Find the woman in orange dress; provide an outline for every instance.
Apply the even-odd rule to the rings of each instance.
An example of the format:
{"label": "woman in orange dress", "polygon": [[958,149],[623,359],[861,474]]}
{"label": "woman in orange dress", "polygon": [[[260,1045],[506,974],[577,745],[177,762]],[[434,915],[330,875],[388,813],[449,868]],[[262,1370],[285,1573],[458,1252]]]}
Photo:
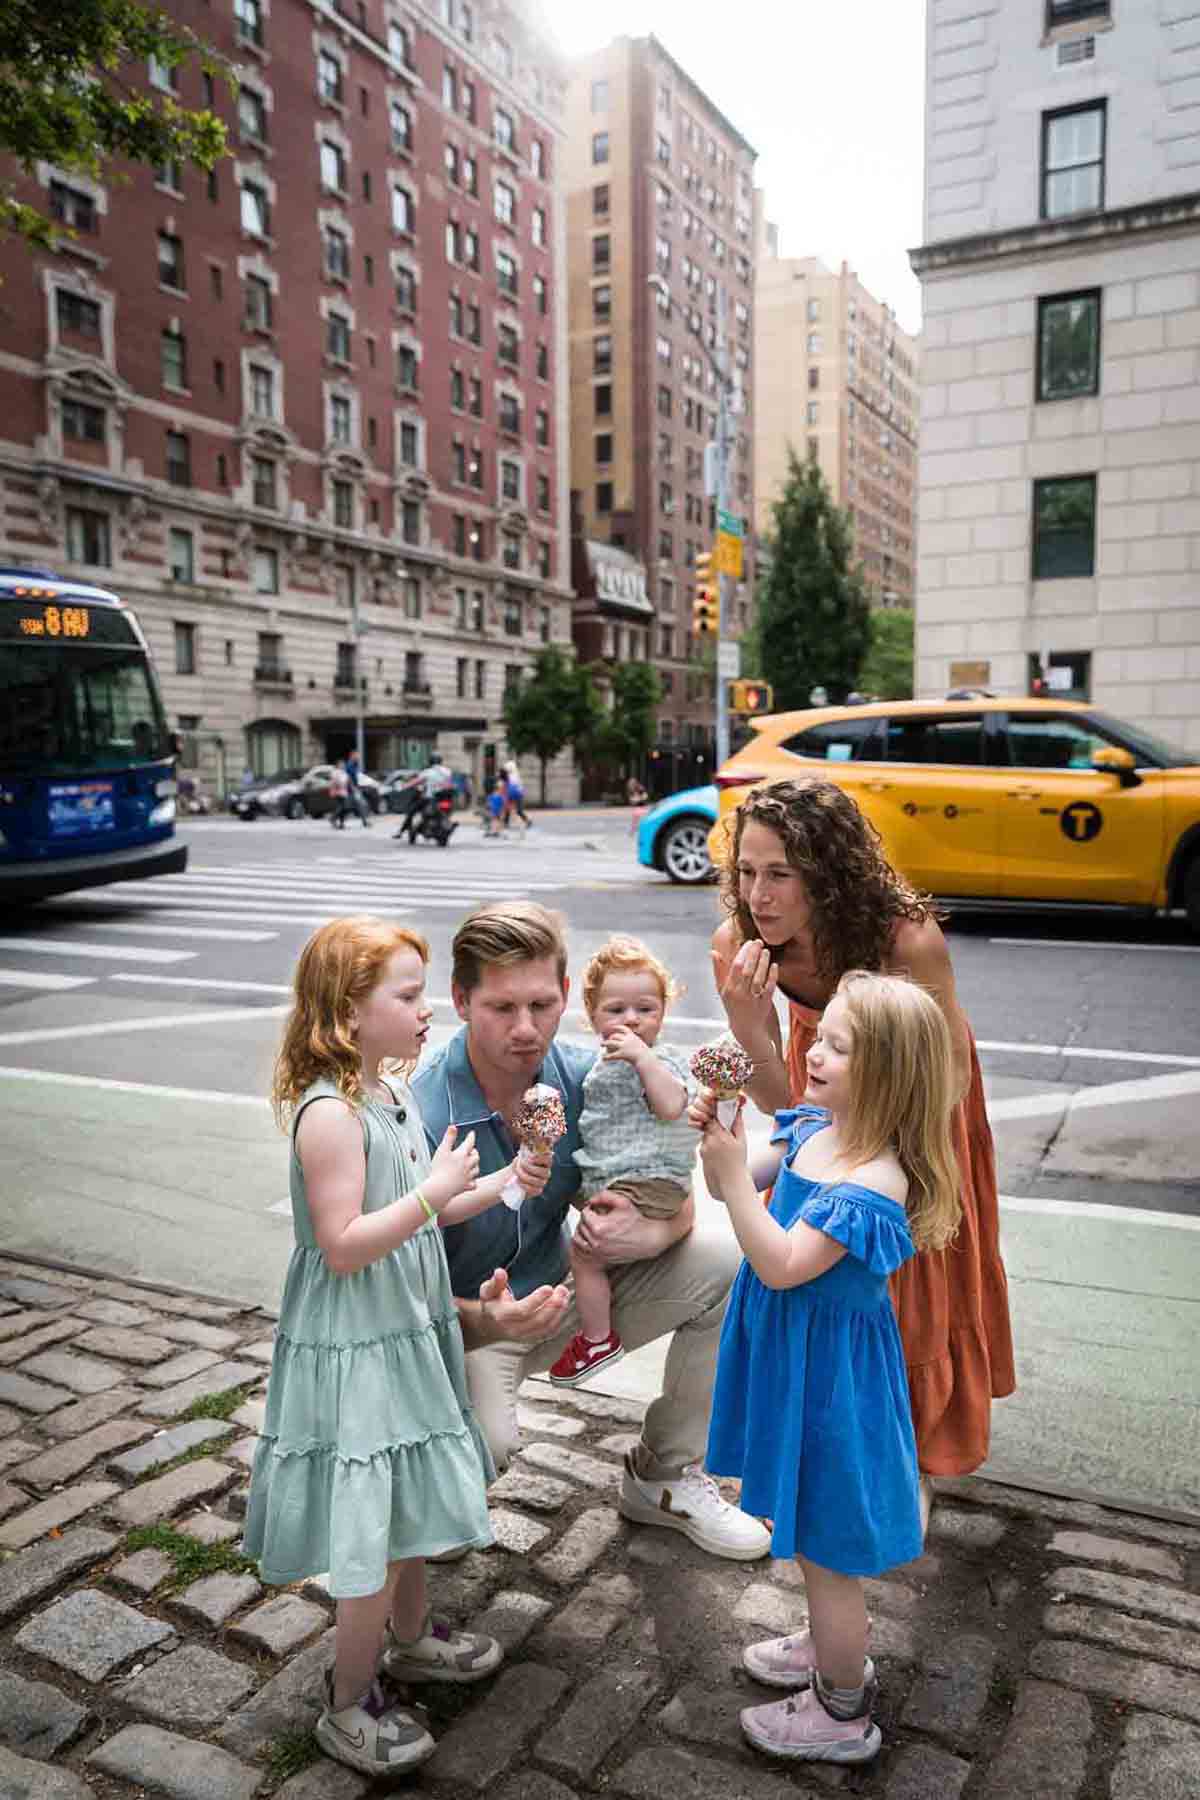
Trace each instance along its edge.
{"label": "woman in orange dress", "polygon": [[[714,976],[733,1032],[756,1065],[747,1091],[767,1113],[801,1102],[806,1085],[805,1056],[821,1012],[847,969],[863,968],[908,976],[939,999],[953,1032],[959,1099],[952,1125],[961,1178],[962,1224],[951,1246],[910,1259],[892,1280],[892,1292],[907,1363],[919,1462],[924,1477],[969,1474],[987,1458],[992,1399],[1013,1393],[1015,1380],[1006,1277],[1001,1257],[994,1151],[973,1035],[958,1004],[949,952],[931,901],[914,890],[887,864],[876,832],[846,793],[825,779],[779,780],[754,790],[736,813],[722,879],[722,901],[729,915],[713,937]],[[788,1003],[790,1031],[785,1055],[774,1000],[777,989]]]}

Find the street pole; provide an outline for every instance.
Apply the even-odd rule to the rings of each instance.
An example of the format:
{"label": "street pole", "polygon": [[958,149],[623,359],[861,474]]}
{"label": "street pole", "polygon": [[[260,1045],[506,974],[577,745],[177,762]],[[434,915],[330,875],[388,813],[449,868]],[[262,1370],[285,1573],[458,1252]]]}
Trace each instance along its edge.
{"label": "street pole", "polygon": [[[723,283],[718,292],[718,335],[716,363],[719,381],[717,424],[717,492],[718,528],[723,516],[733,511],[730,484],[729,430],[730,422],[729,395],[730,386],[727,326],[727,299]],[[723,569],[719,572],[716,657],[715,770],[719,770],[730,757],[730,733],[727,683],[722,667],[721,648],[723,639],[733,623],[733,579]]]}

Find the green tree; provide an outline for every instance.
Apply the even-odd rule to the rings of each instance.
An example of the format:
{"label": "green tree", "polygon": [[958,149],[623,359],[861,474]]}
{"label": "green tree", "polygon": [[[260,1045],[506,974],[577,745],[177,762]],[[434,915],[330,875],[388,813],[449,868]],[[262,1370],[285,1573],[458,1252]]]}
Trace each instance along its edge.
{"label": "green tree", "polygon": [[835,505],[816,459],[803,463],[789,450],[789,472],[782,494],[773,507],[773,527],[768,536],[769,567],[757,594],[757,625],[763,677],[772,683],[776,710],[807,707],[812,686],[824,686],[832,702],[840,702],[858,683],[860,666],[868,648],[870,607],[860,573],[852,564],[852,531],[845,512]]}
{"label": "green tree", "polygon": [[[143,91],[130,80],[152,57],[168,71],[195,57],[206,70],[233,75],[227,64],[188,27],[138,0],[5,0],[0,7],[0,153],[7,153],[28,176],[41,161],[100,180],[112,178],[107,166],[115,158],[156,167],[170,161],[210,168],[226,153],[226,128],[212,111],[185,109],[168,92]],[[46,214],[18,198],[11,185],[0,180],[0,225],[49,248],[64,229]]]}
{"label": "green tree", "polygon": [[653,744],[656,734],[656,709],[662,697],[662,684],[658,673],[649,663],[598,664],[611,684],[612,709],[602,715],[588,745],[589,752],[597,761],[616,767],[624,777],[633,772],[632,765],[643,757]]}
{"label": "green tree", "polygon": [[873,608],[870,617],[870,643],[858,677],[858,685],[865,694],[883,699],[909,699],[913,697],[914,641],[914,613],[908,608]]}
{"label": "green tree", "polygon": [[541,805],[546,805],[547,764],[571,744],[582,748],[590,743],[603,718],[604,711],[589,671],[567,657],[557,645],[548,645],[538,653],[530,679],[507,691],[502,707],[508,745],[516,755],[533,754],[539,758],[541,774]]}

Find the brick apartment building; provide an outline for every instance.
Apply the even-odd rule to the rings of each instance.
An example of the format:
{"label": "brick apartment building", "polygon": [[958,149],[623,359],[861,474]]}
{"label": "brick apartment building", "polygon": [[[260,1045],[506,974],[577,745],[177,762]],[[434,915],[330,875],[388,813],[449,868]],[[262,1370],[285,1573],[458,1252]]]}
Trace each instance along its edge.
{"label": "brick apartment building", "polygon": [[[524,0],[342,0],[338,9],[297,0],[170,0],[172,13],[242,68],[237,96],[193,66],[145,74],[192,106],[211,103],[229,122],[231,155],[213,172],[135,169],[103,185],[43,165],[24,192],[75,230],[50,254],[11,240],[0,249],[4,325],[0,380],[0,561],[52,567],[114,588],[136,606],[156,654],[171,720],[183,733],[184,760],[210,789],[230,786],[247,763],[264,774],[341,753],[352,745],[361,685],[370,768],[422,762],[434,743],[479,782],[502,752],[501,698],[546,642],[570,644],[564,218],[558,194],[565,74]],[[553,797],[571,798],[578,786],[568,757],[551,770]]]}
{"label": "brick apartment building", "polygon": [[761,223],[756,278],[755,337],[755,469],[756,529],[760,535],[771,529],[771,509],[786,482],[789,446],[801,458],[816,456],[836,503],[847,510],[854,528],[855,552],[874,603],[911,607],[914,600],[919,340],[901,330],[893,310],[870,293],[844,261],[836,273],[815,257],[781,257],[776,227]]}
{"label": "brick apartment building", "polygon": [[[644,564],[649,610],[643,616],[624,603],[621,583],[601,584],[585,605],[603,621],[605,654],[615,660],[648,659],[659,669],[666,692],[660,709],[657,762],[668,771],[661,787],[702,779],[711,764],[714,719],[712,674],[697,672],[691,640],[694,559],[713,539],[712,508],[704,493],[703,450],[715,433],[718,386],[704,346],[715,351],[724,316],[730,370],[740,389],[731,466],[735,510],[752,517],[753,149],[654,37],[622,37],[572,65],[564,156],[569,255],[569,329],[571,376],[571,478],[583,537]],[[753,578],[752,557],[734,607],[733,630],[744,627]]]}

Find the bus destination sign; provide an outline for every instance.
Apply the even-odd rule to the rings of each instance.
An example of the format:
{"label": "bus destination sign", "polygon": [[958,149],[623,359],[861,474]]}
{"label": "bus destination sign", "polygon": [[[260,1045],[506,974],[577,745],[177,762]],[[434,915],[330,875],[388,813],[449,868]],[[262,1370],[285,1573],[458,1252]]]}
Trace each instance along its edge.
{"label": "bus destination sign", "polygon": [[44,645],[124,646],[139,644],[137,629],[131,614],[121,607],[88,604],[66,593],[52,598],[54,590],[42,589],[0,593],[0,641]]}
{"label": "bus destination sign", "polygon": [[18,627],[22,636],[34,638],[68,638],[85,639],[90,636],[91,614],[86,606],[47,604],[34,611],[23,613],[19,618]]}

